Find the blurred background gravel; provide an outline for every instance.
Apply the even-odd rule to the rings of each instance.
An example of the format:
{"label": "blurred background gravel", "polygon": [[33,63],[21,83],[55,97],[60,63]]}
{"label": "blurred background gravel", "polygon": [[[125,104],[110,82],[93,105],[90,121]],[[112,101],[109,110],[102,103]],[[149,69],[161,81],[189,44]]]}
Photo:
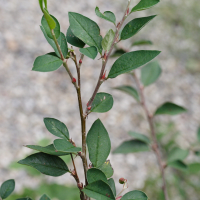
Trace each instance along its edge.
{"label": "blurred background gravel", "polygon": [[[67,74],[63,68],[51,73],[40,73],[31,71],[35,57],[53,51],[46,41],[39,27],[42,14],[38,5],[38,1],[16,0],[0,0],[0,76],[0,178],[0,183],[12,177],[16,180],[16,190],[19,191],[25,186],[35,187],[39,180],[30,176],[23,170],[10,169],[11,162],[20,160],[32,152],[22,145],[29,144],[36,144],[44,138],[54,139],[46,129],[43,123],[43,117],[51,117],[59,119],[66,124],[73,139],[77,144],[81,144],[80,127],[80,121],[76,120],[79,116],[75,91],[71,84]],[[188,108],[188,113],[174,117],[155,117],[159,124],[173,122],[180,135],[176,139],[181,148],[188,148],[196,139],[196,131],[200,123],[200,14],[200,4],[194,0],[178,0],[174,1],[162,0],[160,4],[149,10],[133,13],[130,18],[146,16],[153,14],[158,14],[158,16],[130,40],[119,43],[122,48],[129,48],[132,42],[141,39],[151,40],[155,45],[140,47],[140,49],[156,49],[161,50],[162,54],[158,56],[163,72],[159,80],[144,91],[148,101],[148,105],[153,113],[157,106],[168,100]],[[109,80],[103,84],[100,90],[112,94],[115,101],[113,109],[106,114],[91,114],[88,119],[87,126],[88,131],[95,118],[100,118],[110,134],[113,149],[117,147],[121,142],[129,138],[127,132],[132,130],[148,134],[148,125],[141,109],[131,97],[114,90],[111,88],[124,84],[134,84],[132,78],[127,75],[122,75],[113,80]],[[110,0],[106,1],[100,0],[81,0],[77,1],[67,0],[49,0],[49,11],[57,18],[61,25],[61,29],[65,34],[69,25],[67,12],[71,11],[80,13],[96,21],[101,26],[101,34],[104,35],[109,28],[115,28],[112,24],[97,17],[94,11],[95,7],[99,6],[101,11],[109,10],[116,13],[118,22],[122,17],[127,1],[117,0]],[[116,181],[121,177],[127,178],[129,182],[129,190],[140,189],[144,186],[144,181],[148,175],[148,168],[152,167],[154,174],[159,173],[154,155],[150,152],[126,155],[110,155],[110,159],[115,171],[114,177]],[[82,93],[84,106],[93,92],[100,69],[101,61],[95,61],[85,58],[82,68]],[[55,179],[45,178],[49,181],[54,181],[64,184],[73,184],[74,180],[69,174]],[[107,71],[115,60],[111,59],[107,66]],[[75,75],[75,68],[71,62],[70,69]],[[131,4],[136,4],[139,0],[133,0]],[[75,161],[80,164],[78,157]],[[139,49],[134,46],[133,50]]]}

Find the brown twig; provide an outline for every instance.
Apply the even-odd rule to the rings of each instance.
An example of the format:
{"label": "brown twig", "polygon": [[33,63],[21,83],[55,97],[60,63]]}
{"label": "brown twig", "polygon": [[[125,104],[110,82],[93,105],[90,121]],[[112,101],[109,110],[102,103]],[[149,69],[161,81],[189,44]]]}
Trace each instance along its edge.
{"label": "brown twig", "polygon": [[165,174],[165,167],[162,161],[161,154],[158,143],[156,136],[156,134],[154,126],[153,115],[151,115],[147,107],[143,90],[144,88],[140,83],[140,81],[134,71],[133,73],[131,73],[134,78],[136,82],[136,84],[138,88],[140,96],[140,103],[144,110],[147,118],[148,120],[149,125],[152,139],[153,140],[153,144],[152,148],[155,153],[157,159],[161,174],[163,183],[162,189],[165,197],[165,200],[169,200],[168,194],[167,191],[166,181]]}
{"label": "brown twig", "polygon": [[75,164],[73,157],[73,156],[74,155],[70,154],[71,155],[71,159],[73,164],[74,169],[71,173],[71,174],[74,178],[77,183],[77,187],[79,188],[80,192],[80,198],[81,200],[85,200],[84,193],[82,191],[83,187],[82,183],[81,183],[79,178],[77,172]]}
{"label": "brown twig", "polygon": [[[118,24],[116,27],[116,29],[115,36],[110,49],[108,53],[105,52],[105,56],[102,60],[102,66],[98,81],[94,91],[91,98],[90,99],[87,105],[87,107],[90,107],[91,106],[98,91],[100,87],[103,82],[102,79],[108,59],[109,58],[112,51],[114,47],[115,43],[117,43],[118,42],[119,32],[124,22],[127,17],[127,11],[129,8],[130,4],[130,0],[128,2],[128,4],[126,10],[122,19]],[[84,115],[88,115],[88,109],[86,109],[86,114]]]}

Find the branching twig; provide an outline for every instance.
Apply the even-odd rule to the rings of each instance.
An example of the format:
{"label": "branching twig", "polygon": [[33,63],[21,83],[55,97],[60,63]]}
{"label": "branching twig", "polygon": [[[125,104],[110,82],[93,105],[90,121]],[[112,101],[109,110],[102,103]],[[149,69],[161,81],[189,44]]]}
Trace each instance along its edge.
{"label": "branching twig", "polygon": [[152,148],[155,153],[157,159],[161,174],[163,183],[163,185],[162,187],[165,198],[165,200],[169,200],[168,194],[167,191],[166,181],[165,174],[165,167],[162,161],[161,154],[158,144],[157,137],[156,139],[156,134],[154,126],[153,115],[151,115],[147,107],[145,98],[143,90],[143,86],[141,85],[139,80],[136,74],[133,72],[132,74],[136,82],[136,84],[138,88],[140,95],[140,103],[144,110],[147,118],[148,120],[149,125],[152,139],[153,140],[153,144]]}
{"label": "branching twig", "polygon": [[[128,3],[126,10],[122,19],[118,24],[116,27],[116,29],[115,36],[110,49],[108,53],[105,52],[105,56],[104,57],[102,60],[102,66],[98,81],[94,91],[91,98],[90,99],[87,105],[87,107],[91,106],[98,91],[102,83],[102,77],[104,73],[107,62],[110,55],[114,47],[115,43],[117,43],[118,42],[119,32],[127,16],[127,11],[129,10],[130,2],[129,0]],[[88,114],[88,110],[86,108],[86,115]]]}

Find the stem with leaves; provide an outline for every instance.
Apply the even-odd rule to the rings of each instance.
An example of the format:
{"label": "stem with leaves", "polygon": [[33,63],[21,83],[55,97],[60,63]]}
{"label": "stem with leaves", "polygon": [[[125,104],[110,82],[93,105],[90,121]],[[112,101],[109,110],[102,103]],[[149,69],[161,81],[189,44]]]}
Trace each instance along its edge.
{"label": "stem with leaves", "polygon": [[152,148],[155,153],[158,163],[162,179],[163,184],[162,187],[163,192],[165,197],[165,200],[169,200],[168,194],[167,191],[166,181],[165,172],[165,166],[162,160],[161,155],[161,154],[158,143],[156,136],[155,128],[154,126],[153,115],[150,114],[148,107],[147,107],[145,98],[143,89],[145,88],[141,85],[139,80],[135,72],[131,72],[132,75],[135,80],[137,87],[139,91],[140,97],[140,103],[142,107],[143,108],[149,124],[150,130],[151,135],[153,143]]}
{"label": "stem with leaves", "polygon": [[[101,85],[104,81],[103,79],[102,81],[103,74],[104,74],[107,62],[113,49],[115,44],[118,42],[119,34],[121,28],[124,22],[127,17],[127,12],[129,9],[129,8],[131,1],[129,0],[128,3],[128,4],[122,19],[118,24],[116,27],[116,30],[113,42],[112,43],[111,47],[108,53],[106,52],[105,52],[103,57],[102,60],[102,66],[98,81],[94,91],[91,98],[90,99],[87,105],[88,107],[91,106],[98,91]],[[88,110],[86,108],[86,115],[88,114]]]}

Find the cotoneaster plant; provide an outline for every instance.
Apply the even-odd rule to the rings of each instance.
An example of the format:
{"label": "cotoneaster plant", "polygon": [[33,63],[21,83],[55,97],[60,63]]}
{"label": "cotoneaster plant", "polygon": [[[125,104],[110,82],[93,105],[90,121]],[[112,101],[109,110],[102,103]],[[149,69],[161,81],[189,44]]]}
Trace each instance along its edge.
{"label": "cotoneaster plant", "polygon": [[[55,71],[63,65],[77,94],[78,104],[80,114],[82,143],[80,147],[73,138],[66,125],[58,120],[53,118],[44,118],[44,123],[48,131],[59,138],[52,143],[44,147],[36,145],[27,145],[25,147],[38,151],[38,153],[33,154],[18,162],[23,165],[31,166],[43,174],[56,177],[69,173],[73,176],[79,189],[81,200],[95,199],[98,200],[126,200],[130,199],[135,200],[148,200],[147,195],[141,191],[131,191],[125,194],[122,193],[127,186],[127,180],[122,178],[118,181],[123,184],[123,188],[121,192],[117,193],[115,187],[115,183],[112,177],[113,171],[110,163],[107,159],[111,149],[111,144],[108,132],[99,118],[95,121],[89,131],[86,130],[86,126],[87,116],[93,112],[102,113],[107,112],[113,107],[113,97],[109,94],[102,92],[98,93],[100,86],[107,80],[111,80],[120,75],[131,71],[142,66],[150,61],[160,54],[160,51],[154,50],[146,50],[134,51],[125,53],[116,60],[109,71],[107,76],[105,69],[109,58],[115,45],[119,42],[130,38],[140,31],[143,27],[155,17],[155,15],[147,17],[138,18],[134,19],[127,23],[125,22],[128,17],[131,17],[134,12],[147,9],[159,3],[159,0],[141,0],[135,7],[130,8],[131,0],[127,1],[127,6],[120,22],[116,23],[116,18],[113,12],[108,11],[101,13],[98,7],[95,10],[96,15],[114,24],[115,30],[109,28],[105,36],[101,36],[99,26],[91,19],[78,13],[72,12],[68,13],[70,25],[66,34],[60,32],[60,25],[57,19],[49,13],[47,5],[47,0],[39,0],[40,7],[43,14],[41,22],[41,30],[44,36],[53,49],[53,52],[37,57],[33,65],[32,71],[45,72]],[[81,91],[81,70],[85,56],[95,60],[98,54],[100,54],[101,59],[95,62],[102,62],[102,65],[94,92],[88,101],[87,105],[83,105]],[[80,180],[78,170],[77,172],[74,157],[79,157],[82,161],[85,180]],[[9,180],[10,184],[3,183],[1,190],[1,198],[4,199],[11,193],[11,184],[13,186],[13,181]],[[62,158],[63,155],[70,155],[74,170],[70,170]],[[68,65],[70,58],[74,63],[76,68],[77,74],[72,74]],[[50,199],[45,194],[40,199]],[[73,47],[79,47],[79,51],[75,51]],[[89,156],[89,161],[87,158],[87,153]],[[22,199],[31,199],[27,197]]]}

